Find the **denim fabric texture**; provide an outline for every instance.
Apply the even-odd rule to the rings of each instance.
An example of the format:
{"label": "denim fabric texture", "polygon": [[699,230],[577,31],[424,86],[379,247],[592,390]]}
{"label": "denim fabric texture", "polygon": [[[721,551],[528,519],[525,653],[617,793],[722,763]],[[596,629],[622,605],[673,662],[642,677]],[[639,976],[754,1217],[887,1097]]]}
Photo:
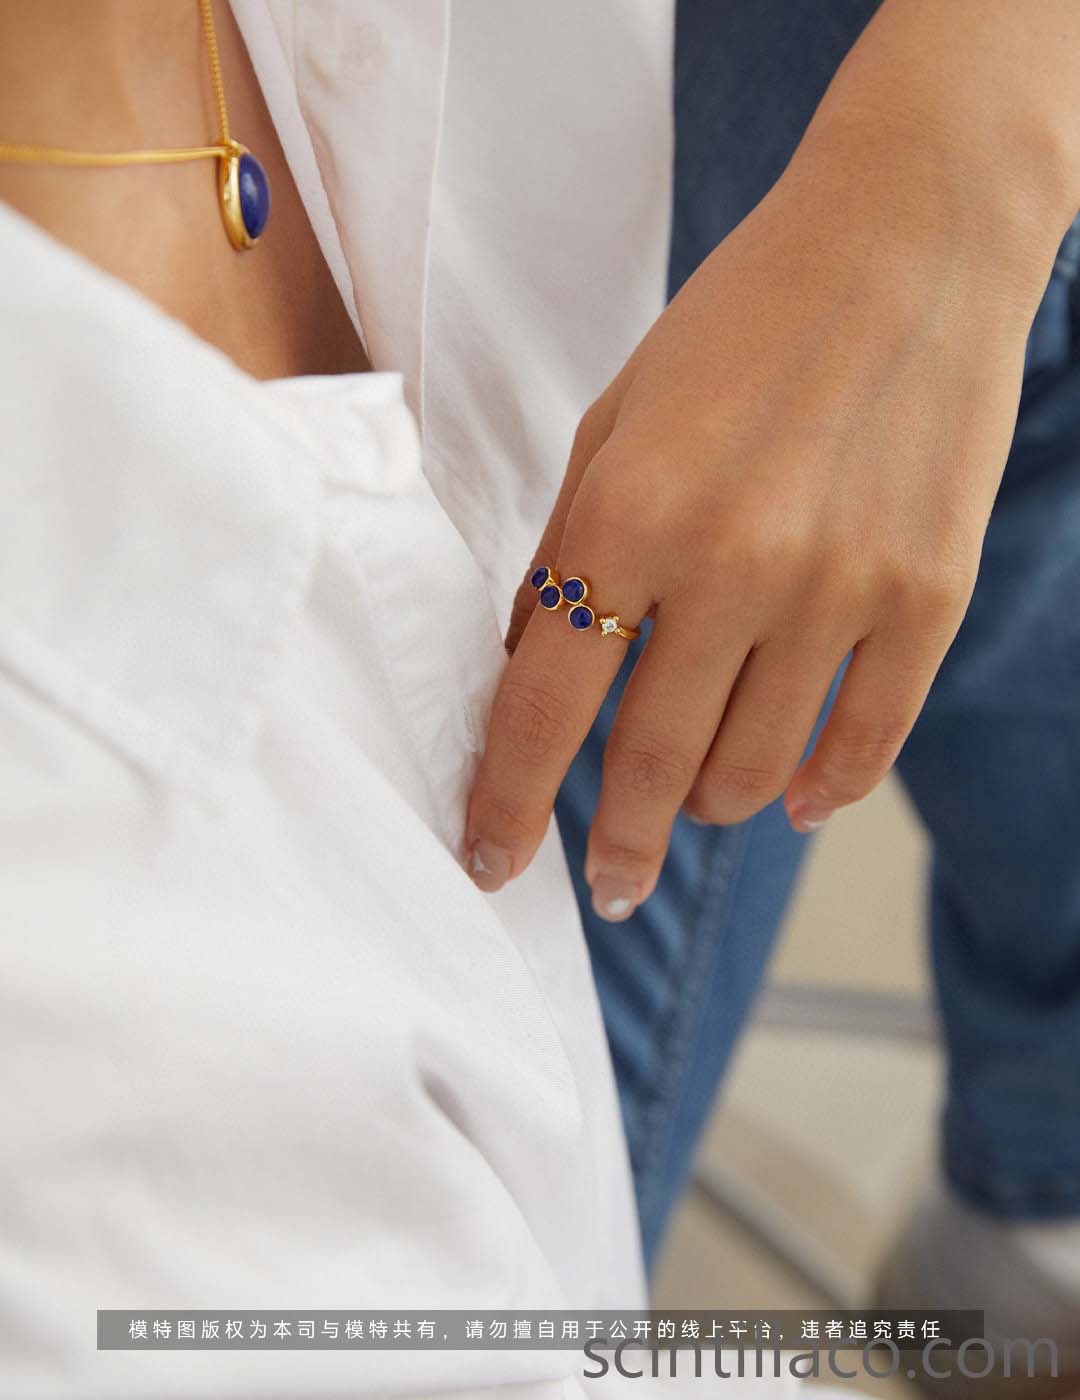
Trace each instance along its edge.
{"label": "denim fabric texture", "polygon": [[[1080,1213],[1080,293],[1080,215],[1063,242],[1028,342],[1019,418],[970,608],[897,767],[933,843],[928,916],[937,999],[950,1064],[942,1136],[943,1171],[966,1200],[1006,1219],[1044,1219]],[[687,1180],[696,1144],[761,980],[808,838],[793,833],[778,802],[736,827],[702,827],[680,816],[658,889],[626,923],[608,924],[593,914],[581,872],[588,829],[597,800],[604,746],[625,681],[649,634],[647,621],[560,791],[555,810],[573,872],[612,1051],[634,1174],[647,1262],[652,1265],[673,1205]],[[676,54],[676,171],[670,283],[672,293],[779,177],[837,66],[877,7],[865,0],[678,0]]]}

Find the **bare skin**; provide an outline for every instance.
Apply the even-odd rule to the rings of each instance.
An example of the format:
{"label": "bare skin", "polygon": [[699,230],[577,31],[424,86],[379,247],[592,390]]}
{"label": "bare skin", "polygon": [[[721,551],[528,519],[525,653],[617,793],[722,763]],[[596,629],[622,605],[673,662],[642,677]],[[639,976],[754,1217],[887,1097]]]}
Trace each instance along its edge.
{"label": "bare skin", "polygon": [[[273,216],[256,249],[238,253],[224,233],[216,195],[216,162],[110,169],[80,169],[0,165],[0,198],[100,267],[132,285],[257,379],[371,369],[308,220],[227,0],[217,0],[214,11],[232,133],[258,155],[272,187]],[[0,0],[0,140],[99,151],[212,144],[217,126],[202,26],[195,0],[6,0]]]}
{"label": "bare skin", "polygon": [[[654,889],[679,809],[710,824],[739,823],[782,795],[791,824],[805,833],[870,791],[891,767],[966,611],[1016,418],[1026,340],[1059,244],[1080,205],[1080,16],[1074,0],[885,0],[836,75],[789,166],[766,197],[695,272],[581,422],[556,504],[533,561],[585,576],[600,610],[618,610],[625,625],[652,616],[652,632],[623,695],[605,754],[603,784],[583,870],[600,916],[624,920]],[[480,887],[492,892],[527,868],[547,828],[555,794],[621,663],[626,642],[568,628],[566,610],[546,613],[526,583],[518,597],[466,831],[467,866]],[[812,756],[801,757],[832,678],[846,653],[853,658]]]}

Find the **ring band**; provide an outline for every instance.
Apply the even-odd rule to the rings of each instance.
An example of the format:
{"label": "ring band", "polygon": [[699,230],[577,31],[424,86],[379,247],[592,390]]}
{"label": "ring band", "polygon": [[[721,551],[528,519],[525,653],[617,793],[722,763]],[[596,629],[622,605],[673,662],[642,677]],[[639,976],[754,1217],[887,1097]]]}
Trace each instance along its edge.
{"label": "ring band", "polygon": [[568,622],[575,631],[586,631],[598,620],[601,635],[617,635],[631,641],[640,635],[640,628],[622,626],[616,614],[597,615],[595,609],[586,602],[590,592],[590,586],[584,578],[575,574],[561,583],[555,571],[547,566],[538,566],[530,573],[529,582],[538,593],[540,605],[549,611],[556,611],[565,603],[569,607]]}

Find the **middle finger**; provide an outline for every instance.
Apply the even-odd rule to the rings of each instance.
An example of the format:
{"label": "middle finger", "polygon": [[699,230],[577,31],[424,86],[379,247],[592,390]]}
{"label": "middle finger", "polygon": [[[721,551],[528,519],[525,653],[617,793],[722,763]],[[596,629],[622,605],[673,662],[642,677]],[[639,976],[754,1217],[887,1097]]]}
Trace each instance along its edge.
{"label": "middle finger", "polygon": [[589,839],[585,870],[595,911],[606,920],[624,920],[653,891],[668,845],[673,821],[693,783],[718,728],[730,691],[748,652],[749,638],[732,617],[718,617],[715,609],[690,608],[680,599],[659,604],[648,642],[627,683],[605,751],[602,788]]}

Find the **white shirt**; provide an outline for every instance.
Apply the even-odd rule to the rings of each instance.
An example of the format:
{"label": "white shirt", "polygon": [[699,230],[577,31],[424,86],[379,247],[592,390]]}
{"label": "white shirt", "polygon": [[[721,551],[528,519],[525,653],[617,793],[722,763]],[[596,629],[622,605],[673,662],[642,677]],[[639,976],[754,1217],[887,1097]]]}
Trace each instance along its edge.
{"label": "white shirt", "polygon": [[16,1397],[323,1397],[512,1391],[521,1400],[577,1396],[582,1357],[571,1352],[178,1354],[95,1352],[96,1308],[639,1308],[645,1298],[628,1170],[607,1052],[574,898],[555,824],[528,872],[495,897],[479,893],[458,863],[466,799],[499,673],[508,605],[554,497],[575,423],[662,306],[669,192],[670,12],[657,0],[453,0],[236,0],[235,9],[319,241],[379,373],[257,382],[150,302],[0,206],[0,1143],[0,1394]]}

